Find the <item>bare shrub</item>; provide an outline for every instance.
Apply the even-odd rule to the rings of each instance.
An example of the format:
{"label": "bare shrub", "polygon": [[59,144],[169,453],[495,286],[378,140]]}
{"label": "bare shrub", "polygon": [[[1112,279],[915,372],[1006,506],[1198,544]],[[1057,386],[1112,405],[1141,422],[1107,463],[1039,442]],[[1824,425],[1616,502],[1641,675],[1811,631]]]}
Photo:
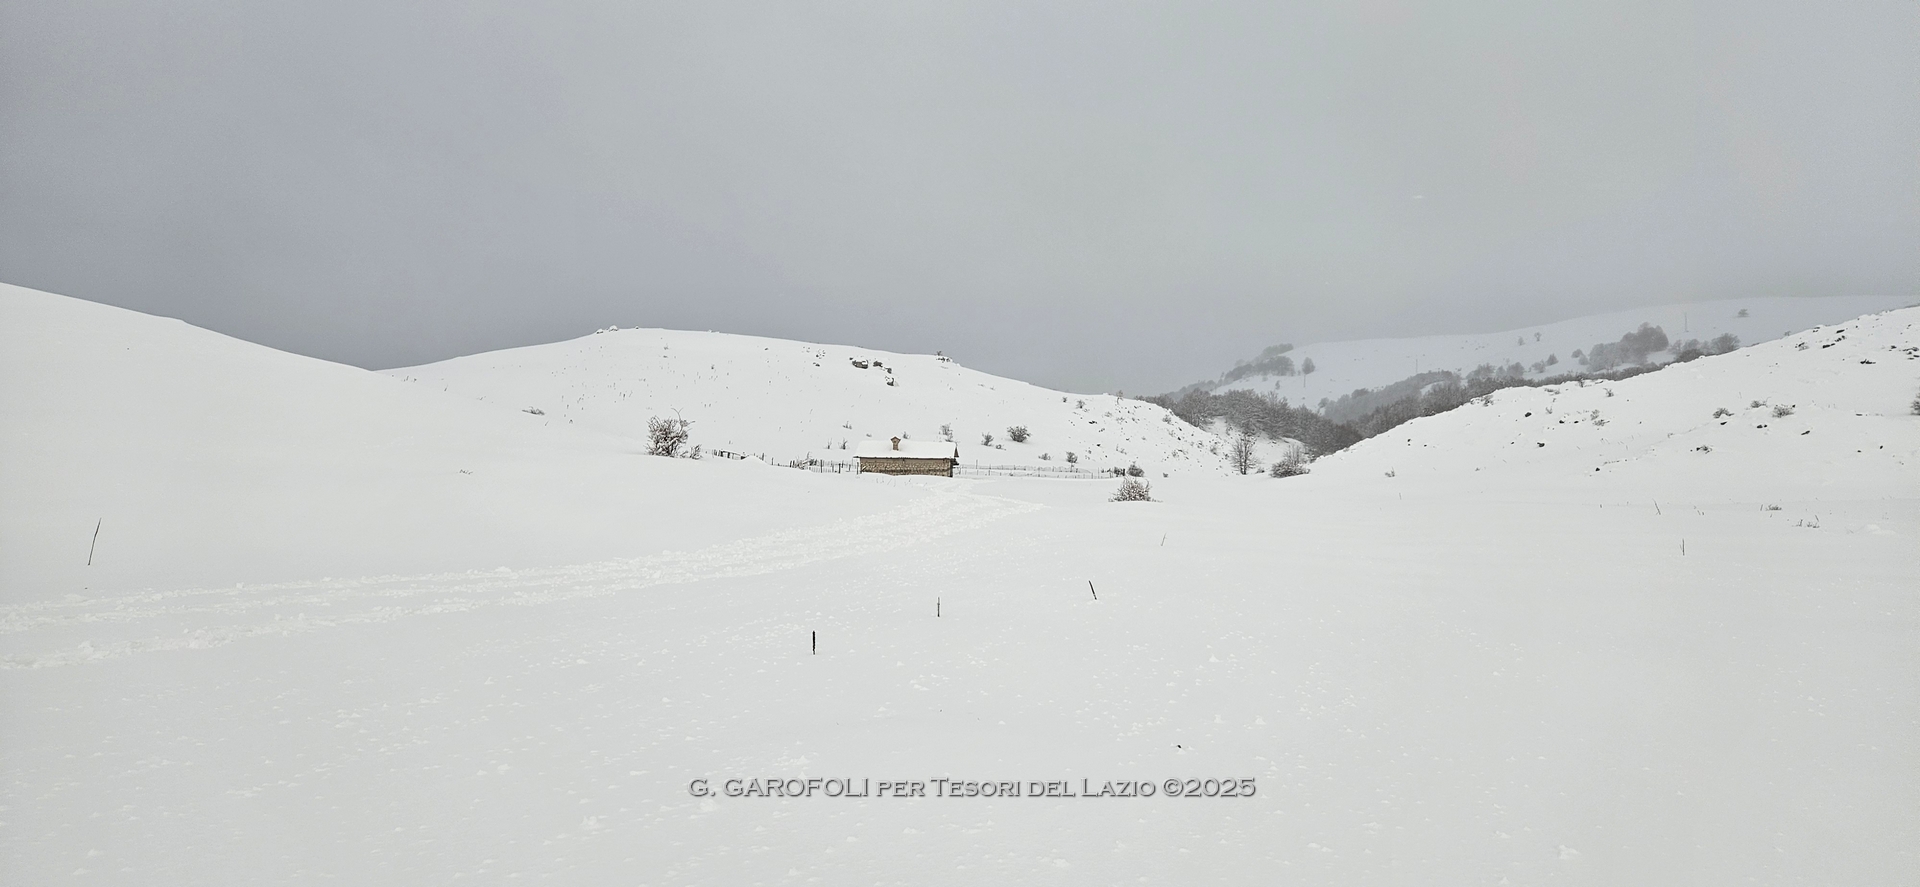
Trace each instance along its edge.
{"label": "bare shrub", "polygon": [[1150,493],[1150,485],[1133,477],[1124,477],[1121,481],[1120,485],[1111,498],[1111,501],[1152,501]]}
{"label": "bare shrub", "polygon": [[689,421],[679,417],[668,418],[655,416],[648,419],[648,455],[671,457],[678,457],[690,439]]}
{"label": "bare shrub", "polygon": [[1029,431],[1026,426],[1021,425],[1007,427],[1007,436],[1009,440],[1018,443],[1023,443],[1027,441],[1029,437]]}
{"label": "bare shrub", "polygon": [[1293,446],[1282,459],[1274,463],[1270,469],[1270,475],[1275,478],[1281,478],[1299,476],[1309,473],[1302,449]]}

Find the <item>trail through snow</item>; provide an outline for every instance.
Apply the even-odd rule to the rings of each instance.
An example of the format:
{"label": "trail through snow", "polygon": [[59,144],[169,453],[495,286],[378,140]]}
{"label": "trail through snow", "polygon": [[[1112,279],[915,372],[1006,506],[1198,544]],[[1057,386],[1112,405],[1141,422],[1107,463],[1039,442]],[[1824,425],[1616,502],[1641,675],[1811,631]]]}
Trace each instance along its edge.
{"label": "trail through snow", "polygon": [[317,580],[221,588],[192,588],[93,598],[75,596],[0,608],[0,669],[33,669],[115,659],[145,652],[212,648],[248,638],[297,635],[337,627],[389,622],[408,617],[463,612],[491,606],[529,606],[623,593],[659,586],[774,573],[814,563],[896,550],[987,525],[1004,517],[1040,509],[1042,505],[972,492],[975,481],[933,481],[927,496],[887,511],[680,552],[556,567]]}

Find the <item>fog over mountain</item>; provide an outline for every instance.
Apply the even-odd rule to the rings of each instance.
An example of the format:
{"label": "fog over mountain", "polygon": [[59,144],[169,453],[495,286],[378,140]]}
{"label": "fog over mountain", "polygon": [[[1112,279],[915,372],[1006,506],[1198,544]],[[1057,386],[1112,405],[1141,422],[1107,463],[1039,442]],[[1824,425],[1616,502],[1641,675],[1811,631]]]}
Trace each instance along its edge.
{"label": "fog over mountain", "polygon": [[576,336],[606,325],[704,329],[957,356],[966,366],[1070,390],[1168,391],[1271,344],[1511,329],[1635,306],[1711,299],[1920,293],[1920,109],[1920,15],[1912,3],[1339,4],[836,6],[336,2],[302,7],[199,2],[136,5],[67,0],[0,5],[0,280],[165,315],[282,349],[379,369]]}

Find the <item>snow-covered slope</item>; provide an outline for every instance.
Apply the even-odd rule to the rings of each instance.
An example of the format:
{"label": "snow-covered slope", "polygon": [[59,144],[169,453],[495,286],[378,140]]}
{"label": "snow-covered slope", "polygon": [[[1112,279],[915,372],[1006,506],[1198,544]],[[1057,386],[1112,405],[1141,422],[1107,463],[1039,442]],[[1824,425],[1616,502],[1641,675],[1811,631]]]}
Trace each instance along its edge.
{"label": "snow-covered slope", "polygon": [[792,471],[749,471],[746,465],[657,459],[638,455],[631,441],[544,423],[523,413],[424,390],[372,372],[279,352],[169,320],[18,287],[0,285],[0,546],[0,597],[11,603],[111,589],[213,582],[255,582],[388,572],[564,564],[713,542],[813,520],[811,512],[874,509],[900,501],[898,492],[833,484]]}
{"label": "snow-covered slope", "polygon": [[[1732,333],[1743,346],[1769,341],[1820,324],[1831,324],[1870,312],[1883,311],[1912,304],[1912,297],[1763,298],[1699,302],[1630,309],[1496,333],[1357,340],[1303,345],[1286,353],[1296,368],[1310,358],[1316,367],[1312,375],[1279,376],[1257,373],[1207,387],[1216,393],[1234,389],[1273,392],[1297,404],[1314,406],[1361,388],[1376,389],[1424,371],[1446,370],[1465,375],[1484,363],[1499,367],[1518,362],[1528,368],[1527,376],[1536,378],[1581,371],[1581,365],[1571,357],[1574,350],[1589,351],[1596,343],[1613,343],[1645,322],[1662,328],[1672,341],[1707,340]],[[1532,368],[1551,357],[1558,362],[1543,369]]]}
{"label": "snow-covered slope", "polygon": [[[1197,467],[1222,471],[1218,437],[1181,424],[1158,406],[1113,396],[1068,394],[971,370],[943,358],[707,332],[625,328],[563,342],[497,351],[387,372],[390,376],[520,410],[540,410],[546,419],[644,441],[649,418],[679,416],[691,421],[692,440],[708,449],[760,455],[779,465],[800,459],[847,460],[853,442],[899,436],[934,441],[950,425],[963,464],[1061,466],[1072,452],[1083,469],[1102,470],[1136,463],[1155,472]],[[1009,439],[1009,427],[1027,427],[1030,436],[1024,444]]]}
{"label": "snow-covered slope", "polygon": [[[1287,479],[1190,471],[1152,478],[1155,502],[1110,503],[1111,482],[820,475],[736,461],[638,458],[631,437],[583,430],[593,396],[505,406],[250,346],[171,322],[10,289],[0,292],[0,582],[0,868],[9,883],[796,883],[1881,884],[1911,881],[1920,822],[1920,685],[1913,681],[1920,567],[1920,418],[1904,414],[1920,385],[1914,310],[1869,318],[1604,386],[1501,391],[1486,405],[1415,420]],[[80,566],[98,516],[105,515],[94,567]],[[826,779],[856,781],[859,797],[828,796]],[[982,797],[981,783],[1013,783],[1019,798]],[[804,796],[766,797],[769,779]]]}
{"label": "snow-covered slope", "polygon": [[1907,308],[1863,317],[1618,382],[1511,388],[1450,412],[1411,422],[1320,462],[1316,473],[1320,482],[1351,486],[1358,482],[1406,484],[1419,477],[1447,478],[1472,484],[1475,474],[1492,473],[1499,485],[1538,484],[1603,500],[1614,486],[1656,491],[1693,501],[1763,503],[1910,498],[1920,489],[1920,437],[1911,407],[1920,391],[1920,308]]}

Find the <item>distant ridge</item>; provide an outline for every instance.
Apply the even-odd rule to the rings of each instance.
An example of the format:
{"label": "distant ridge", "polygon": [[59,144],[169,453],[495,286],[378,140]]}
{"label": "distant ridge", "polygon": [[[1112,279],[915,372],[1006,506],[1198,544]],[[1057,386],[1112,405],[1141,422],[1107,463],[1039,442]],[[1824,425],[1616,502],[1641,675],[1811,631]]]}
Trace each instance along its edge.
{"label": "distant ridge", "polygon": [[[1542,378],[1583,369],[1572,353],[1589,351],[1597,343],[1611,343],[1645,323],[1660,327],[1671,341],[1708,340],[1727,333],[1737,337],[1742,347],[1769,341],[1818,325],[1840,322],[1865,314],[1909,306],[1916,301],[1912,296],[1844,296],[1832,297],[1732,299],[1641,307],[1490,333],[1340,341],[1294,346],[1279,352],[1275,347],[1210,381],[1194,383],[1173,393],[1176,397],[1190,389],[1218,393],[1233,390],[1271,392],[1295,404],[1316,407],[1362,388],[1376,389],[1427,371],[1446,370],[1465,376],[1482,364],[1502,367],[1518,362],[1530,378]],[[1315,372],[1301,373],[1300,368],[1311,359]],[[1275,362],[1291,369],[1291,373],[1274,371]]]}

